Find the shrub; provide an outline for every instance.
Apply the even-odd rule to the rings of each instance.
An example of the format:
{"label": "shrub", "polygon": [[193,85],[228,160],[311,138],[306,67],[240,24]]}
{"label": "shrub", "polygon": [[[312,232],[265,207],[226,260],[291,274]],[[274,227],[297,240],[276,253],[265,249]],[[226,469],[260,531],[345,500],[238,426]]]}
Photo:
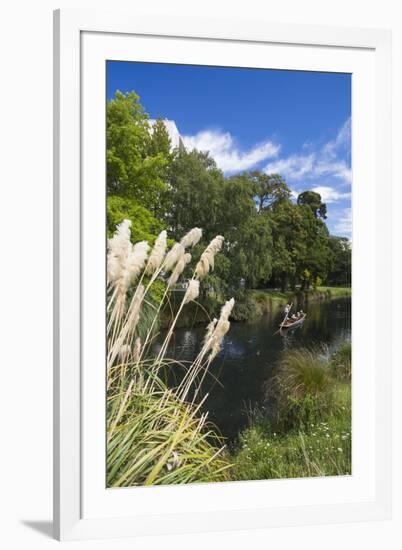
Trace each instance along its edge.
{"label": "shrub", "polygon": [[278,364],[278,372],[274,381],[274,395],[269,396],[277,399],[277,410],[275,422],[279,425],[291,427],[307,425],[326,415],[333,405],[334,383],[328,363],[316,350],[296,349],[284,353]]}
{"label": "shrub", "polygon": [[231,318],[236,321],[249,321],[254,319],[258,316],[259,312],[258,306],[255,300],[250,297],[248,293],[242,292],[236,297],[236,304],[232,313]]}

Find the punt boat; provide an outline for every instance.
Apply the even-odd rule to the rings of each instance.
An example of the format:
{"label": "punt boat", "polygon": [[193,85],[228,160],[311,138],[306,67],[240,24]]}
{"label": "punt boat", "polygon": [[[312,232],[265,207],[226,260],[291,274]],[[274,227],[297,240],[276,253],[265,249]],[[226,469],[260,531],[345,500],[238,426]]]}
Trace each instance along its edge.
{"label": "punt boat", "polygon": [[306,313],[303,313],[302,316],[296,319],[288,318],[282,322],[279,326],[280,329],[287,329],[299,326],[303,323],[306,317]]}

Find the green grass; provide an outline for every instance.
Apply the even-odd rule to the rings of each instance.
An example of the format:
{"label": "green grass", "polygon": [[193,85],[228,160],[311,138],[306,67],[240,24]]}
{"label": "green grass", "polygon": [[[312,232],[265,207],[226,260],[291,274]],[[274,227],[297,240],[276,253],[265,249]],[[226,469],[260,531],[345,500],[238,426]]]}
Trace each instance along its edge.
{"label": "green grass", "polygon": [[[269,400],[276,400],[275,406],[276,414],[265,419],[258,411],[250,421],[251,426],[240,435],[238,448],[232,453],[233,468],[231,472],[232,478],[236,480],[286,478],[317,476],[346,475],[351,474],[351,390],[350,379],[344,375],[348,359],[350,368],[350,345],[345,343],[329,358],[325,359],[318,351],[304,350],[293,350],[284,354],[278,365],[278,371]],[[342,364],[342,375],[339,374],[339,364]]]}
{"label": "green grass", "polygon": [[274,419],[277,426],[286,429],[321,420],[334,408],[334,381],[329,363],[318,350],[296,349],[283,354],[278,363],[278,372],[273,382],[273,393],[272,398],[276,400],[276,415]]}
{"label": "green grass", "polygon": [[332,356],[331,361],[332,372],[334,377],[339,380],[349,382],[351,381],[351,342],[345,342],[339,346]]}
{"label": "green grass", "polygon": [[[179,484],[194,482],[224,481],[228,479],[227,469],[231,467],[224,450],[223,440],[216,432],[214,426],[206,421],[200,410],[200,406],[180,401],[174,393],[165,386],[160,377],[146,371],[145,362],[140,365],[141,372],[135,367],[130,369],[127,365],[121,369],[116,378],[116,385],[108,390],[107,425],[108,442],[107,449],[107,487],[122,487],[138,485]],[[154,384],[147,384],[151,375],[153,378]]]}
{"label": "green grass", "polygon": [[341,475],[351,474],[351,442],[350,417],[346,410],[344,414],[330,417],[325,421],[313,423],[306,429],[297,431],[295,430],[285,434],[276,432],[268,427],[258,426],[253,427],[243,433],[240,438],[239,449],[234,457],[234,467],[231,473],[234,480],[250,480]]}

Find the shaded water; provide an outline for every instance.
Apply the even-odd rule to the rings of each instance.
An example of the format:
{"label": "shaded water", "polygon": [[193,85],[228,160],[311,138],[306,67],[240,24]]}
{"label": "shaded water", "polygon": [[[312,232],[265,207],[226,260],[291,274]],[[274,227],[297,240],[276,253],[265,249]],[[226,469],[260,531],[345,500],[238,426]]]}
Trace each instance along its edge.
{"label": "shaded water", "polygon": [[[300,305],[308,314],[303,326],[278,333],[278,326],[283,317],[282,310],[273,315],[266,315],[251,323],[232,323],[229,331],[224,340],[222,350],[211,366],[211,376],[206,377],[201,391],[210,393],[205,404],[205,409],[209,411],[209,417],[218,427],[223,435],[233,441],[241,430],[247,425],[246,408],[252,408],[262,404],[267,385],[275,370],[275,363],[282,351],[297,347],[308,347],[325,345],[331,348],[341,339],[351,339],[351,300],[347,298],[334,300],[318,301]],[[192,361],[200,349],[205,333],[205,326],[197,326],[190,328],[177,329],[166,356],[181,361]],[[218,384],[213,377],[219,379]]]}

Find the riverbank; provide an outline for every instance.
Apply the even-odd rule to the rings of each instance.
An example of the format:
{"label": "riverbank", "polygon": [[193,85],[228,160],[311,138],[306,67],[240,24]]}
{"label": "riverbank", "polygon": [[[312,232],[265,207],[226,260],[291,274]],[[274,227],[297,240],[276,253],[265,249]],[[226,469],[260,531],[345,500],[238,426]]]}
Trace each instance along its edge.
{"label": "riverbank", "polygon": [[288,291],[283,293],[279,291],[267,289],[255,290],[248,291],[248,297],[255,306],[255,316],[266,314],[272,314],[276,312],[287,304],[292,302],[296,306],[301,307],[309,302],[342,298],[351,297],[352,291],[351,287],[332,287],[320,286],[315,289],[311,289],[303,291]]}
{"label": "riverbank", "polygon": [[[306,309],[307,303],[317,301],[351,297],[352,291],[350,287],[334,287],[320,286],[315,289],[282,292],[270,289],[252,289],[245,291],[243,298],[236,301],[230,321],[241,322],[252,321],[263,315],[274,315],[288,303],[293,302],[295,308],[301,308]],[[203,305],[192,303],[182,312],[176,326],[180,328],[185,328],[200,324],[207,324],[218,312],[221,305],[218,301],[213,300]],[[171,317],[175,314],[176,308],[180,303],[181,293],[177,297],[173,296],[161,317],[161,327],[165,328],[169,325]]]}
{"label": "riverbank", "polygon": [[304,349],[293,350],[284,354],[279,362],[275,387],[268,401],[276,401],[274,410],[269,411],[270,407],[251,411],[249,420],[250,426],[240,434],[237,447],[232,451],[230,459],[233,465],[231,475],[233,480],[249,480],[306,477],[314,476],[351,475],[351,344],[345,341],[331,356],[325,358],[317,352]]}

